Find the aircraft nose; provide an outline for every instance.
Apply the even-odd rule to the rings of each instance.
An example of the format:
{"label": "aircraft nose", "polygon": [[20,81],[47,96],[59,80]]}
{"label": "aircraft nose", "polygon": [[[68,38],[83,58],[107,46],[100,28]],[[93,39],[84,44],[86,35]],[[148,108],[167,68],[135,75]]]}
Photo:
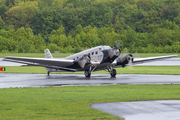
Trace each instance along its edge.
{"label": "aircraft nose", "polygon": [[120,49],[116,48],[115,50],[114,48],[114,54],[115,56],[119,56],[120,54]]}

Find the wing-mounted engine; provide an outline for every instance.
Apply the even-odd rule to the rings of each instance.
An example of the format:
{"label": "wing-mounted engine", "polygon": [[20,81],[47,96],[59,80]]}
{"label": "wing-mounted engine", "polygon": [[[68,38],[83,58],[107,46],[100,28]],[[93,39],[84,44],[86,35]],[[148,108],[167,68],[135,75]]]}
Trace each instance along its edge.
{"label": "wing-mounted engine", "polygon": [[116,58],[117,65],[122,65],[122,67],[124,67],[128,64],[132,64],[133,60],[133,56],[131,54],[127,54],[123,56],[118,58],[117,60]]}
{"label": "wing-mounted engine", "polygon": [[84,69],[85,66],[90,63],[91,59],[89,55],[83,55],[83,56],[76,60],[74,60],[74,62],[77,68],[78,66],[83,69]]}
{"label": "wing-mounted engine", "polygon": [[110,62],[112,63],[120,54],[121,52],[119,48],[115,47],[111,49],[107,49],[102,51],[104,55],[104,57],[101,63]]}

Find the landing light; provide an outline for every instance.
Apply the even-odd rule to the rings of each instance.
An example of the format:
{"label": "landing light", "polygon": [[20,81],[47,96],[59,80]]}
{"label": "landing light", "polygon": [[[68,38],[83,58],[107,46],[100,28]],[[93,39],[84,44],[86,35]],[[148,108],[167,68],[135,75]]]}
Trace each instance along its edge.
{"label": "landing light", "polygon": [[0,67],[0,71],[5,71],[5,67]]}

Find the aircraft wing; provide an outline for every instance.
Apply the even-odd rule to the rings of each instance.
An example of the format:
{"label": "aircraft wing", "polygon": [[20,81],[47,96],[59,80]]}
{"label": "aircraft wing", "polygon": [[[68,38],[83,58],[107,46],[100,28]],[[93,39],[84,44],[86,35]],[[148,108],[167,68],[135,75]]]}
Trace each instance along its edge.
{"label": "aircraft wing", "polygon": [[134,58],[133,63],[133,65],[145,63],[143,62],[149,62],[159,60],[170,58],[178,56],[179,55],[169,55],[167,56],[160,56],[154,57],[140,58]]}
{"label": "aircraft wing", "polygon": [[[87,63],[83,61],[82,63],[76,60],[75,62],[75,60],[65,59],[54,59],[40,58],[36,58],[20,57],[6,57],[2,60],[5,61],[20,63],[25,64],[28,66],[40,66],[53,69],[57,69],[65,71],[69,71],[74,72],[79,70],[75,69],[77,68],[75,64],[78,63],[82,68],[82,69],[86,67],[87,68],[88,66],[88,68],[92,65],[96,66],[100,64],[99,62],[95,62],[91,61],[88,65],[84,65]],[[75,65],[75,67],[71,67],[73,66]]]}
{"label": "aircraft wing", "polygon": [[72,71],[74,72],[77,70],[68,68],[65,67],[70,66],[74,64],[73,61],[75,60],[61,59],[54,59],[40,58],[36,58],[20,57],[6,57],[2,60],[6,61],[19,63],[26,64],[30,66],[39,66],[55,69],[59,69],[68,71]]}
{"label": "aircraft wing", "polygon": [[132,58],[134,57],[130,54],[127,54],[123,56],[116,59],[112,64],[113,65],[115,66],[113,67],[122,67],[134,65],[141,64],[147,62],[155,61],[165,59],[175,57],[179,55],[175,55],[161,56],[153,57],[139,58]]}

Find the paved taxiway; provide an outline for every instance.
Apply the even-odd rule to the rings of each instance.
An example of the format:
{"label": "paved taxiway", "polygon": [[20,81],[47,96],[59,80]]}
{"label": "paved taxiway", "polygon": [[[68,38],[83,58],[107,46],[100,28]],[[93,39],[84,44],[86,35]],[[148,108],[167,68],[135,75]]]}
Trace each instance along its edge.
{"label": "paved taxiway", "polygon": [[102,111],[105,112],[112,114],[116,116],[122,117],[126,120],[180,120],[180,100],[161,100],[159,101],[143,101],[125,102],[106,103],[102,103],[92,104],[91,107]]}
{"label": "paved taxiway", "polygon": [[19,87],[35,87],[54,86],[61,86],[84,85],[100,85],[119,84],[172,84],[180,84],[180,75],[154,75],[134,74],[117,74],[116,78],[110,78],[110,75],[108,74],[98,75],[100,74],[92,74],[91,78],[84,78],[86,77],[82,74],[50,74],[50,76],[48,76],[45,74],[20,74],[4,73],[0,73],[0,88]]}

